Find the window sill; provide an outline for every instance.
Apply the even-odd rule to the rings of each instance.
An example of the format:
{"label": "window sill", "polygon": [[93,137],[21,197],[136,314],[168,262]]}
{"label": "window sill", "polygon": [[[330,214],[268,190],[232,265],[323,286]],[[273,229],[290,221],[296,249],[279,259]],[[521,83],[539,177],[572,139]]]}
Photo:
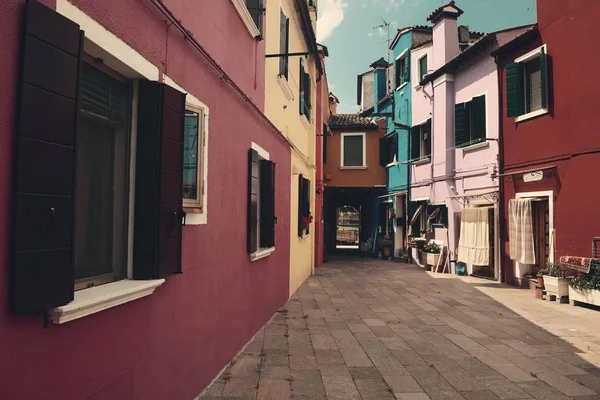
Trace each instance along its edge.
{"label": "window sill", "polygon": [[340,170],[363,170],[367,169],[367,166],[340,166]]}
{"label": "window sill", "polygon": [[309,129],[311,125],[311,124],[307,117],[306,117],[303,113],[300,118],[302,123],[306,129]]}
{"label": "window sill", "polygon": [[396,166],[399,164],[396,160],[395,162],[390,163],[385,166],[385,168],[388,168]]}
{"label": "window sill", "polygon": [[541,109],[522,115],[521,115],[515,118],[516,123],[531,119],[548,113],[548,109]]}
{"label": "window sill", "polygon": [[204,208],[186,206],[184,205],[183,209],[187,214],[185,220],[185,226],[190,225],[198,225],[207,224],[207,216]]}
{"label": "window sill", "polygon": [[407,81],[403,83],[394,90],[398,91],[404,88],[408,83],[408,81]]}
{"label": "window sill", "polygon": [[427,164],[431,162],[431,159],[429,158],[423,158],[425,159],[421,159],[417,161],[415,161],[413,162],[413,166],[416,166],[423,165]]}
{"label": "window sill", "polygon": [[233,4],[245,25],[249,33],[255,38],[260,36],[260,31],[254,22],[251,15],[248,10],[244,1],[245,0],[231,0]]}
{"label": "window sill", "polygon": [[61,324],[75,320],[123,304],[152,294],[156,288],[162,285],[166,279],[144,280],[132,280],[126,279],[120,281],[86,289],[75,292],[73,301],[65,305],[49,310],[52,321],[56,324]]}
{"label": "window sill", "polygon": [[272,248],[267,248],[261,249],[255,252],[250,254],[250,260],[252,261],[256,261],[269,256],[275,251],[275,247],[270,247]]}
{"label": "window sill", "polygon": [[278,75],[278,82],[280,87],[284,93],[287,99],[290,101],[294,99],[293,93],[289,85],[288,81],[282,74]]}
{"label": "window sill", "polygon": [[306,233],[308,234],[304,234],[301,236],[298,237],[300,238],[298,239],[303,240],[310,237],[310,233]]}
{"label": "window sill", "polygon": [[480,149],[489,147],[489,142],[485,141],[477,143],[462,148],[463,154],[466,153],[474,151]]}

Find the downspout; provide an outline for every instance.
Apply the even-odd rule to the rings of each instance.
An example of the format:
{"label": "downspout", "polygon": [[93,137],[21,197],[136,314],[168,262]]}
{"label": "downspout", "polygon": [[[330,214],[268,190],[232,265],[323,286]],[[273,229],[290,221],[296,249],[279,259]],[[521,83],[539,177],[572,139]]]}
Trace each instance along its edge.
{"label": "downspout", "polygon": [[[504,212],[504,180],[502,177],[498,177],[499,181],[499,204],[498,215],[499,221],[498,225],[500,246],[500,258],[499,262],[500,268],[499,275],[501,283],[506,283],[507,280],[504,251],[505,253],[504,245],[505,241],[504,226],[505,217]],[[499,107],[499,117],[498,154],[498,175],[502,175],[504,164],[503,131],[503,82],[502,69],[500,68],[498,56],[495,56],[495,60],[498,70]]]}
{"label": "downspout", "polygon": [[[434,178],[434,159],[433,155],[434,149],[434,119],[435,115],[434,110],[434,101],[433,101],[435,93],[434,90],[434,82],[432,79],[431,83],[432,93],[430,98],[431,106],[431,119],[432,121],[431,126],[430,139],[431,143],[430,164],[430,173],[431,179],[430,194],[430,198],[434,198],[435,194],[434,185],[435,185]],[[448,223],[449,226],[449,220]]]}

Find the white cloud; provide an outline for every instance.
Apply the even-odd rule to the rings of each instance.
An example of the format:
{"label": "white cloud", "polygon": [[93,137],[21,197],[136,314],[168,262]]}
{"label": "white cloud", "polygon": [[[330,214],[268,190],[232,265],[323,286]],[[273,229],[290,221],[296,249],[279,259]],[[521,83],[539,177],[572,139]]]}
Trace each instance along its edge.
{"label": "white cloud", "polygon": [[342,0],[321,0],[319,4],[319,17],[317,21],[317,39],[320,43],[327,39],[342,22],[344,18],[344,10],[348,4]]}

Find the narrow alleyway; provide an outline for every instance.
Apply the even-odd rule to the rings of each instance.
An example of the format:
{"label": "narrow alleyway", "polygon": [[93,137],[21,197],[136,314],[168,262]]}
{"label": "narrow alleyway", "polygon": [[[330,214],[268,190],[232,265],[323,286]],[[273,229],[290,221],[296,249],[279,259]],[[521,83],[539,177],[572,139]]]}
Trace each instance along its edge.
{"label": "narrow alleyway", "polygon": [[200,398],[287,399],[378,399],[422,400],[427,399],[600,399],[600,311],[536,300],[531,292],[480,279],[428,274],[417,267],[381,260],[340,260],[328,263],[311,277]]}

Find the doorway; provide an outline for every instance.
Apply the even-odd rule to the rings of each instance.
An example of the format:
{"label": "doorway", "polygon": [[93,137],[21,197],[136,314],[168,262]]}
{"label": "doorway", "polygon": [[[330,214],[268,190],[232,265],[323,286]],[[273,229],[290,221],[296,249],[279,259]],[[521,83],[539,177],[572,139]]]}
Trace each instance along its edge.
{"label": "doorway", "polygon": [[359,250],[360,226],[360,210],[348,205],[345,205],[337,208],[336,231],[336,249],[341,250]]}

